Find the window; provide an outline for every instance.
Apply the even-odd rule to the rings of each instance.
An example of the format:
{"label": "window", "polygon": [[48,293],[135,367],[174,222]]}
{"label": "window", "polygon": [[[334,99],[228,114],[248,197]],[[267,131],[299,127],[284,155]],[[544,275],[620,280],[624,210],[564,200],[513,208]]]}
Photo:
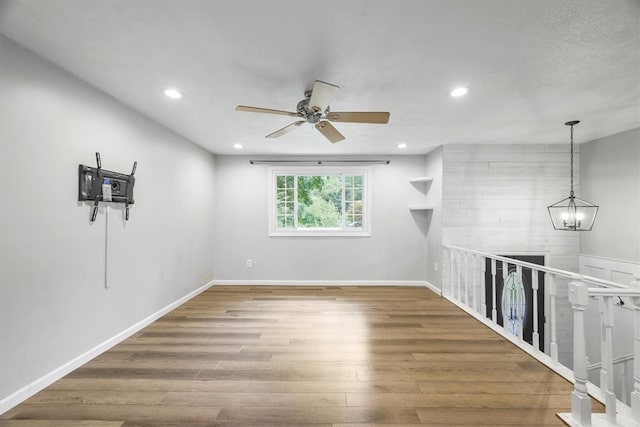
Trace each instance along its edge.
{"label": "window", "polygon": [[340,235],[369,236],[369,228],[367,191],[368,169],[358,168],[344,168],[338,169],[330,168],[296,169],[272,169],[270,207],[270,235],[292,236],[297,235]]}

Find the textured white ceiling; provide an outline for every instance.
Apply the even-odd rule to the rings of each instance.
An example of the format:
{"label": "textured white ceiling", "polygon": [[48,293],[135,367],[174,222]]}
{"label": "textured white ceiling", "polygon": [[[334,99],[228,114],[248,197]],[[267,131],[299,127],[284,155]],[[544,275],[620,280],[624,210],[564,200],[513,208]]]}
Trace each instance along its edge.
{"label": "textured white ceiling", "polygon": [[[571,119],[583,120],[575,132],[578,143],[640,126],[640,0],[326,0],[322,2],[301,0],[95,0],[1,0],[0,5],[0,29],[2,33],[178,133],[216,153],[239,154],[231,145],[242,142],[246,154],[399,154],[398,142],[409,144],[404,153],[424,153],[443,143],[568,143],[568,131],[562,124]],[[336,111],[391,111],[389,125],[335,124],[347,139],[333,146],[308,124],[277,140],[266,140],[263,136],[294,121],[291,117],[234,112],[235,105],[242,104],[294,111],[297,103],[317,78],[341,86],[330,107]],[[160,91],[167,86],[179,87],[186,96],[179,102],[168,100]],[[461,99],[450,98],[448,91],[459,84],[471,87],[468,95]]]}

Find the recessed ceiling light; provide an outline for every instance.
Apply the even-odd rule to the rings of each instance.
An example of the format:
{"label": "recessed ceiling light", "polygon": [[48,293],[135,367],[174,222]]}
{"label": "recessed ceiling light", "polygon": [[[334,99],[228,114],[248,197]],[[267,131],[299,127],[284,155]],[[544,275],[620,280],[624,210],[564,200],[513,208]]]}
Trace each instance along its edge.
{"label": "recessed ceiling light", "polygon": [[242,149],[243,147],[243,145],[239,143],[236,143],[232,146],[236,149]]}
{"label": "recessed ceiling light", "polygon": [[404,149],[407,148],[407,144],[405,143],[400,143],[396,146],[400,149]]}
{"label": "recessed ceiling light", "polygon": [[183,94],[178,90],[173,88],[168,88],[164,89],[164,94],[168,97],[172,99],[179,99],[183,98]]}
{"label": "recessed ceiling light", "polygon": [[450,92],[450,95],[453,97],[461,97],[467,94],[468,92],[468,88],[466,87],[457,87]]}

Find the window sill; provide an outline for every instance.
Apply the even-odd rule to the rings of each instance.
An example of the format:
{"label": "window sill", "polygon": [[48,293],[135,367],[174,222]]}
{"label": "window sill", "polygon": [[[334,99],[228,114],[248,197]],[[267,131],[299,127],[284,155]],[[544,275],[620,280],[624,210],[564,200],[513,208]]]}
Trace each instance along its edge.
{"label": "window sill", "polygon": [[289,231],[270,231],[268,235],[271,237],[371,237],[371,233],[368,231],[356,231],[334,230],[324,230],[320,231],[304,230],[293,230]]}

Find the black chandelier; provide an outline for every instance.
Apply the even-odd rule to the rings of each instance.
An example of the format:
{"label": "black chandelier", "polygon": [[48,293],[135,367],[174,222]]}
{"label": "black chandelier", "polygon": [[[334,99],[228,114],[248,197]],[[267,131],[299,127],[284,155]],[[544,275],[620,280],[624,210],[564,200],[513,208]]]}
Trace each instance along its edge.
{"label": "black chandelier", "polygon": [[573,161],[574,157],[573,142],[573,127],[581,121],[575,120],[564,123],[566,126],[570,126],[571,130],[571,170],[570,193],[569,197],[549,206],[548,209],[553,225],[554,229],[558,230],[581,231],[591,231],[598,211],[598,206],[574,196],[573,175]]}

